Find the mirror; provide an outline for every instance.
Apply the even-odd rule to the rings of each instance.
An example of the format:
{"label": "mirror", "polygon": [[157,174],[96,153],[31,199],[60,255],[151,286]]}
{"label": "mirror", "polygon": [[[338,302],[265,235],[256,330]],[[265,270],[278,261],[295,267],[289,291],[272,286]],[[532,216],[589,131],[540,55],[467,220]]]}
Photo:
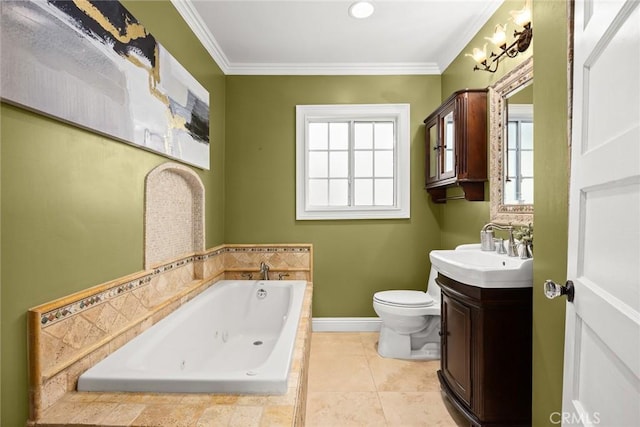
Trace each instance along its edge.
{"label": "mirror", "polygon": [[490,164],[490,218],[492,222],[520,224],[533,223],[533,79],[533,58],[529,58],[489,88],[490,150],[489,160]]}

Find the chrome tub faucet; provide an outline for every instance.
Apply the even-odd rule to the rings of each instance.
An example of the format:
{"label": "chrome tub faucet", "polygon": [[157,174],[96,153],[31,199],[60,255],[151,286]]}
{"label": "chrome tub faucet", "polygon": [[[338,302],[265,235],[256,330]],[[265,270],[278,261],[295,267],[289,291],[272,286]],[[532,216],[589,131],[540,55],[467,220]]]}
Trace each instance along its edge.
{"label": "chrome tub faucet", "polygon": [[269,280],[268,274],[269,272],[269,267],[265,262],[261,262],[260,265],[260,274],[262,274],[262,280]]}

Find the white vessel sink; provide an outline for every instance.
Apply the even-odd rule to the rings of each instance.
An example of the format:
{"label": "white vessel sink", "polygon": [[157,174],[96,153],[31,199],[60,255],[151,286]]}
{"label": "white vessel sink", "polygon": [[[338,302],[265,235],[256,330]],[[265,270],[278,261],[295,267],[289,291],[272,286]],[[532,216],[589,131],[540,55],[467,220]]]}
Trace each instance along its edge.
{"label": "white vessel sink", "polygon": [[532,269],[533,265],[533,259],[522,259],[492,252],[485,252],[480,250],[479,245],[463,245],[455,250],[435,250],[430,252],[430,259],[433,266],[438,272],[452,279],[465,284],[486,288],[515,288],[532,287],[533,283]]}

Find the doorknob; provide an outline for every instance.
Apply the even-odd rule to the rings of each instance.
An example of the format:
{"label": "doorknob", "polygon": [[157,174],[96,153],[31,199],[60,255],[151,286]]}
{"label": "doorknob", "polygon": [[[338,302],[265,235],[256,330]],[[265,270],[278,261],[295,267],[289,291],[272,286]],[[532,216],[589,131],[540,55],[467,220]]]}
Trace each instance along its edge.
{"label": "doorknob", "polygon": [[568,280],[564,286],[560,285],[551,280],[546,280],[544,284],[544,293],[547,298],[552,299],[562,295],[567,295],[568,302],[573,302],[574,298],[574,286],[572,281]]}

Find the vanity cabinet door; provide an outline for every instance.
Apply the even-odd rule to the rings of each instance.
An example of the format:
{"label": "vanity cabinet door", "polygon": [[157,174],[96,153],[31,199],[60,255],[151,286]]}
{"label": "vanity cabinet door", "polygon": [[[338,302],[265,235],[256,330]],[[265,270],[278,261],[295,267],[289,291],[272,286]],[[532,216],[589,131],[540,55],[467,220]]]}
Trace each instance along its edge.
{"label": "vanity cabinet door", "polygon": [[471,322],[471,309],[443,293],[442,298],[442,356],[441,363],[443,373],[453,390],[467,405],[471,405]]}

